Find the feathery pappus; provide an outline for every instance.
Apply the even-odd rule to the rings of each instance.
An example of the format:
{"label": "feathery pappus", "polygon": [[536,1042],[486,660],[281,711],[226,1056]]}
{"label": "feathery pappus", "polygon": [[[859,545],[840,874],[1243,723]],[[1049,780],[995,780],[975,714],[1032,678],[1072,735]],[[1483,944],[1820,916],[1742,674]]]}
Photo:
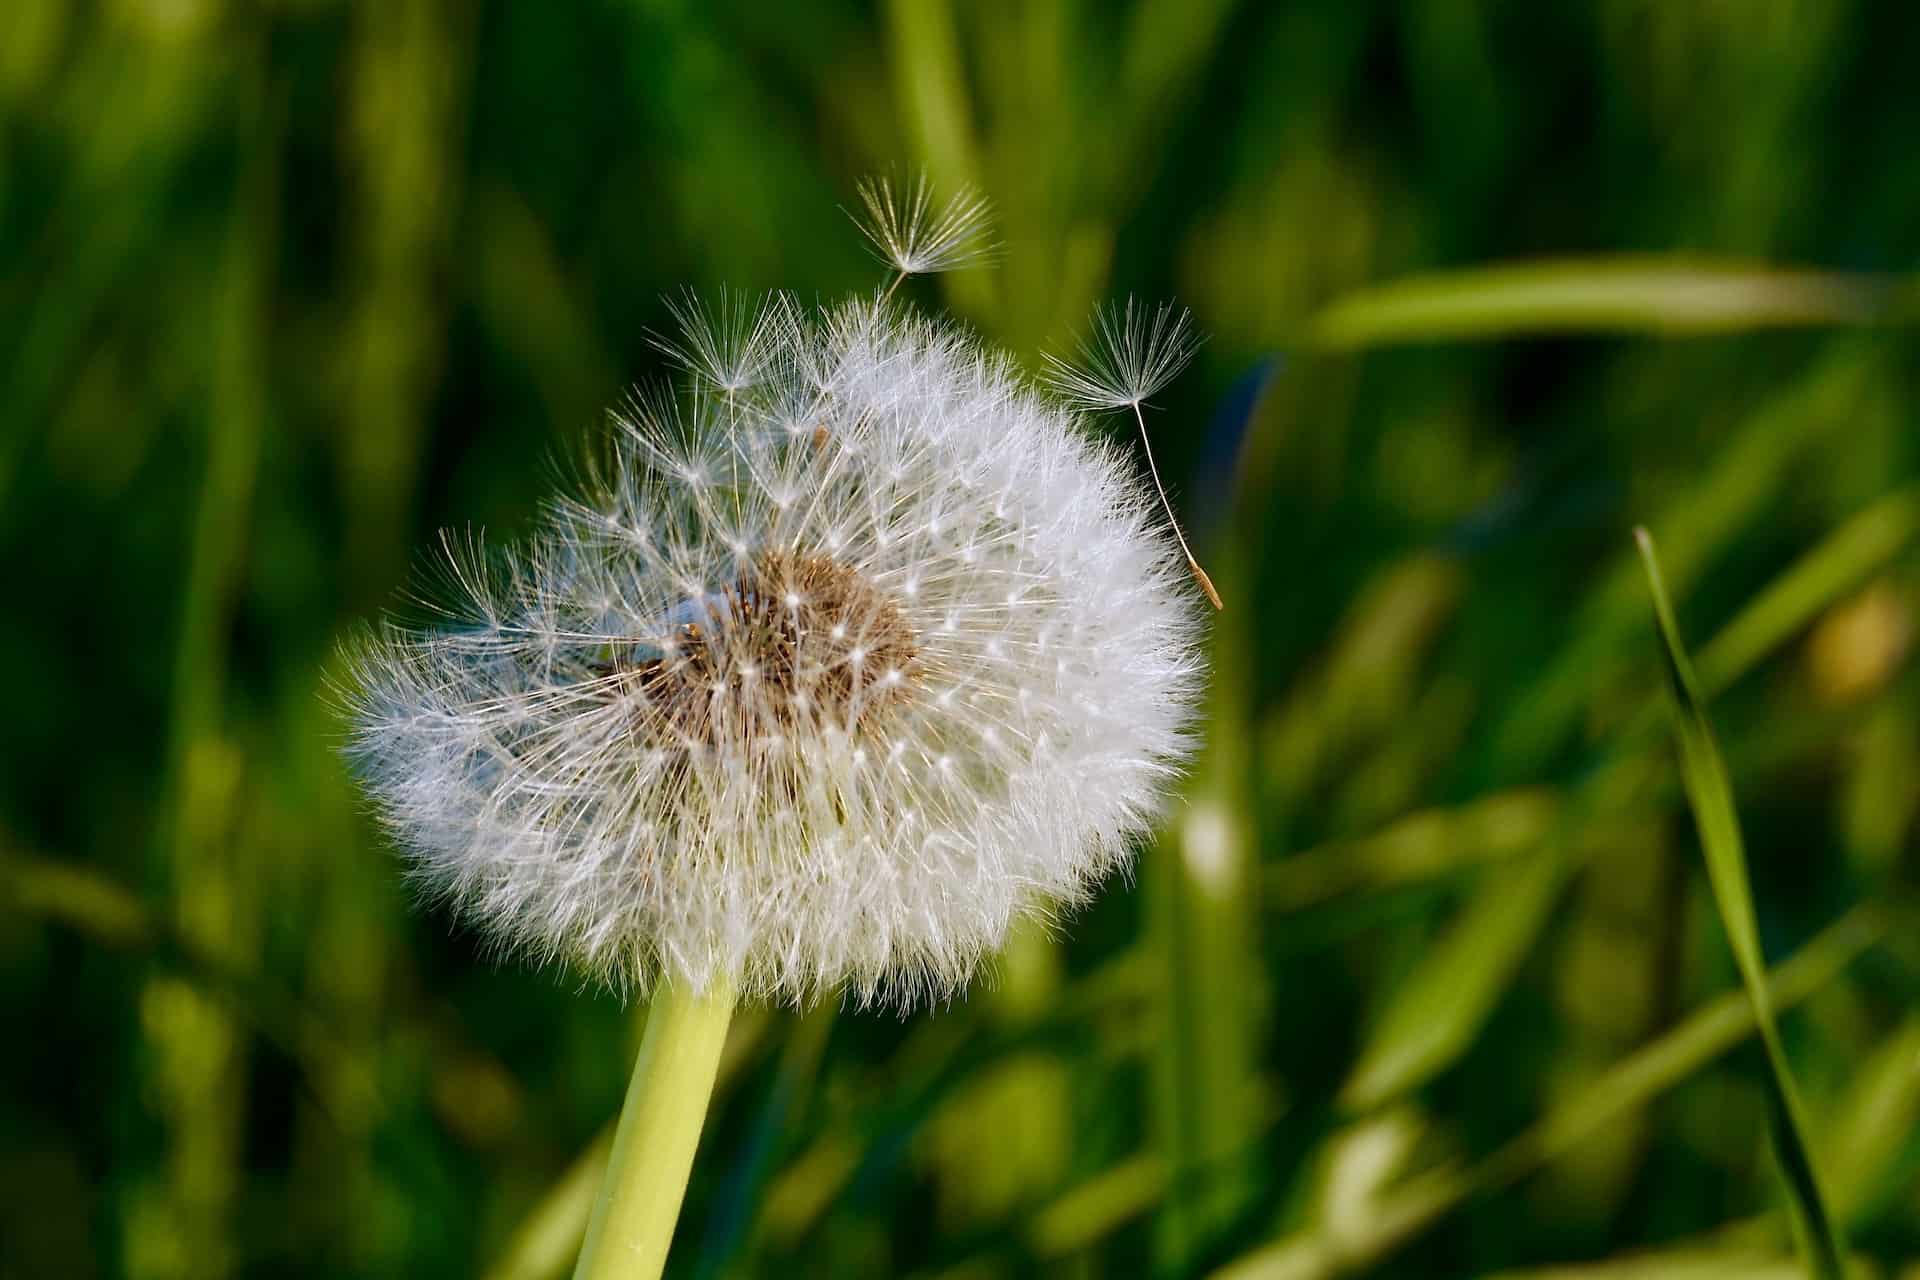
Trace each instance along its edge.
{"label": "feathery pappus", "polygon": [[[1200,608],[1181,549],[1123,448],[1088,433],[1075,405],[1030,384],[1009,359],[956,326],[893,302],[888,292],[815,311],[786,296],[676,302],[678,385],[638,395],[614,416],[606,446],[523,545],[496,553],[447,539],[448,618],[427,629],[387,623],[354,645],[348,691],[356,770],[420,885],[509,951],[570,965],[617,988],[645,990],[664,978],[700,990],[721,979],[745,995],[801,1003],[842,987],[858,1000],[900,1004],[951,995],[1019,918],[1073,903],[1122,866],[1187,754],[1200,682]],[[920,187],[903,202],[871,187],[872,239],[901,276],[958,263],[985,207],[972,197],[936,210]]]}

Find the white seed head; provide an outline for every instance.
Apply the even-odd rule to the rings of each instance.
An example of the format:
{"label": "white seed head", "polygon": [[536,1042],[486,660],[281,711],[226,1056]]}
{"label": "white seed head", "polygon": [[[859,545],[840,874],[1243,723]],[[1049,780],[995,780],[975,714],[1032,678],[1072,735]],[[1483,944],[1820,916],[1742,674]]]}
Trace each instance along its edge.
{"label": "white seed head", "polygon": [[1063,360],[1049,353],[1044,355],[1049,385],[1070,404],[1093,413],[1138,406],[1171,382],[1189,363],[1200,344],[1187,310],[1169,302],[1149,307],[1129,297],[1123,307],[1107,306],[1096,308],[1092,333],[1079,344],[1077,361]]}
{"label": "white seed head", "polygon": [[903,277],[944,272],[979,263],[992,257],[996,249],[987,236],[992,207],[984,195],[967,187],[959,190],[945,204],[936,204],[929,179],[922,173],[898,191],[886,177],[864,180],[858,190],[868,218],[854,220],[881,259]]}
{"label": "white seed head", "polygon": [[621,989],[646,989],[664,976],[698,990],[724,977],[748,995],[802,1002],[844,985],[857,1000],[905,1003],[952,994],[1019,916],[1054,912],[1121,867],[1186,754],[1200,676],[1197,603],[1175,545],[1125,456],[1033,391],[1008,362],[954,328],[870,300],[811,315],[779,298],[716,338],[707,312],[685,305],[688,386],[634,399],[578,494],[557,501],[535,536],[505,555],[449,540],[444,565],[454,615],[425,630],[388,623],[353,647],[352,758],[419,883],[509,950],[570,964]]}

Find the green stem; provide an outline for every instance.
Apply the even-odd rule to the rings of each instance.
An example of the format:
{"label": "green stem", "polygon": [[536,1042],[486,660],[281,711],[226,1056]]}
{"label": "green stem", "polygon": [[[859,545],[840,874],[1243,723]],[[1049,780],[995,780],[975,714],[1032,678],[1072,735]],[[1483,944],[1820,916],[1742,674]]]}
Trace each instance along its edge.
{"label": "green stem", "polygon": [[663,986],[655,992],[600,1193],[596,1200],[574,1276],[578,1280],[646,1280],[663,1272],[734,1005],[734,992],[722,982],[696,997],[679,987]]}

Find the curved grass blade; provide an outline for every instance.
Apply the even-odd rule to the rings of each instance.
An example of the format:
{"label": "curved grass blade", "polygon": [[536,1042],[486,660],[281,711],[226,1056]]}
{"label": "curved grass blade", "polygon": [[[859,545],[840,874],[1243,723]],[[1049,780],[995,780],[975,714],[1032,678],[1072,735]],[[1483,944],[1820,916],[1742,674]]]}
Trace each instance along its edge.
{"label": "curved grass blade", "polygon": [[1693,811],[1714,895],[1728,940],[1753,1007],[1768,1066],[1768,1094],[1775,1146],[1787,1188],[1798,1214],[1814,1271],[1829,1280],[1841,1280],[1844,1250],[1817,1175],[1795,1086],[1776,1024],[1765,978],[1765,966],[1749,885],[1743,843],[1727,769],[1708,718],[1700,686],[1681,638],[1650,534],[1643,528],[1634,531],[1648,578],[1665,658],[1684,788]]}
{"label": "curved grass blade", "polygon": [[[1443,1071],[1471,1045],[1555,903],[1560,880],[1584,855],[1567,847],[1581,832],[1645,805],[1654,762],[1648,752],[1658,731],[1661,709],[1651,701],[1621,728],[1602,765],[1568,795],[1503,793],[1468,809],[1413,818],[1368,841],[1334,846],[1278,861],[1268,873],[1266,905],[1272,911],[1301,911],[1355,888],[1384,889],[1429,879],[1498,857],[1514,857],[1517,870],[1480,886],[1425,965],[1388,1006],[1344,1091],[1343,1105],[1360,1112],[1390,1101]],[[1708,696],[1727,687],[1777,650],[1823,610],[1906,548],[1920,532],[1920,487],[1891,492],[1854,516],[1785,570],[1700,651],[1698,685]]]}
{"label": "curved grass blade", "polygon": [[1702,686],[1710,694],[1724,688],[1778,645],[1783,637],[1795,634],[1835,600],[1861,583],[1920,536],[1920,486],[1909,486],[1884,495],[1854,515],[1773,581],[1699,652],[1697,670]]}
{"label": "curved grass blade", "polygon": [[50,920],[73,928],[91,941],[110,948],[151,947],[166,931],[136,894],[86,866],[43,857],[24,855],[0,846],[0,911],[16,911],[26,916]]}
{"label": "curved grass blade", "polygon": [[1387,893],[1476,871],[1492,863],[1532,854],[1547,840],[1564,805],[1563,797],[1550,787],[1513,787],[1455,806],[1424,809],[1405,816],[1368,835],[1331,841],[1273,861],[1265,870],[1261,901],[1270,918],[1307,912],[1355,895]]}
{"label": "curved grass blade", "polygon": [[1338,350],[1405,342],[1484,338],[1529,334],[1601,332],[1688,336],[1788,327],[1898,323],[1915,317],[1914,289],[1897,278],[1776,267],[1765,264],[1640,255],[1625,255],[1484,266],[1411,277],[1355,291],[1331,303],[1310,320],[1306,337],[1313,346]]}
{"label": "curved grass blade", "polygon": [[[938,1018],[922,1023],[878,1073],[835,1097],[812,1145],[785,1162],[761,1199],[755,1232],[772,1254],[791,1254],[804,1249],[835,1203],[864,1180],[887,1168],[937,1108],[947,1104],[961,1084],[978,1078],[978,1072],[1016,1052],[1041,1045],[1082,1023],[1116,1017],[1139,1019],[1159,990],[1158,956],[1137,946],[1072,982],[1044,1011],[1022,1011],[983,1035],[978,1023],[958,1018]],[[1145,1051],[1140,1046],[1120,1051],[1126,1055]]]}
{"label": "curved grass blade", "polygon": [[782,1144],[790,1141],[792,1125],[813,1096],[837,1013],[836,1006],[824,1002],[795,1023],[780,1054],[779,1063],[756,1118],[740,1148],[724,1193],[711,1213],[693,1275],[699,1280],[738,1273],[758,1205]]}
{"label": "curved grass blade", "polygon": [[1829,1109],[1823,1137],[1827,1183],[1835,1208],[1851,1233],[1874,1229],[1884,1220],[1904,1217],[1903,1194],[1910,1190],[1909,1172],[1920,1141],[1920,1015],[1909,1014],[1899,1027],[1864,1058],[1840,1104]]}
{"label": "curved grass blade", "polygon": [[[1344,893],[1401,886],[1493,860],[1528,853],[1545,840],[1556,814],[1580,798],[1524,788],[1495,794],[1460,808],[1415,814],[1374,835],[1292,855],[1269,869],[1264,901],[1270,910],[1302,911]],[[1699,649],[1695,668],[1702,690],[1710,698],[1729,688],[1802,632],[1829,606],[1870,578],[1920,537],[1920,485],[1890,491],[1853,515],[1788,566]],[[1662,709],[1651,702],[1614,734],[1618,750],[1635,750],[1657,729]]]}
{"label": "curved grass blade", "polygon": [[1696,1246],[1648,1251],[1594,1262],[1503,1272],[1484,1280],[1802,1280],[1806,1272],[1797,1260],[1756,1248],[1733,1245],[1721,1247]]}
{"label": "curved grass blade", "polygon": [[[1373,1218],[1363,1227],[1337,1234],[1323,1222],[1265,1245],[1213,1273],[1213,1280],[1325,1280],[1368,1270],[1470,1200],[1497,1191],[1557,1159],[1692,1076],[1753,1034],[1759,1021],[1756,1005],[1743,991],[1716,997],[1666,1032],[1619,1061],[1577,1095],[1477,1163],[1445,1166],[1405,1182],[1379,1200]],[[1857,956],[1887,936],[1888,922],[1868,907],[1856,907],[1768,974],[1772,1009],[1784,1010],[1831,984]]]}
{"label": "curved grass blade", "polygon": [[1036,1258],[1051,1261],[1069,1258],[1093,1246],[1123,1225],[1144,1216],[1163,1200],[1168,1180],[1166,1162],[1156,1153],[1143,1153],[1123,1160],[1073,1187],[1036,1213],[1022,1229],[1026,1249]]}
{"label": "curved grass blade", "polygon": [[1547,856],[1527,860],[1477,891],[1418,970],[1395,993],[1339,1097],[1341,1107],[1363,1113],[1381,1107],[1422,1084],[1464,1054],[1509,986],[1558,898],[1567,870],[1566,858]]}
{"label": "curved grass blade", "polygon": [[610,1121],[516,1228],[500,1260],[484,1273],[484,1280],[558,1280],[576,1259],[611,1150],[613,1125]]}

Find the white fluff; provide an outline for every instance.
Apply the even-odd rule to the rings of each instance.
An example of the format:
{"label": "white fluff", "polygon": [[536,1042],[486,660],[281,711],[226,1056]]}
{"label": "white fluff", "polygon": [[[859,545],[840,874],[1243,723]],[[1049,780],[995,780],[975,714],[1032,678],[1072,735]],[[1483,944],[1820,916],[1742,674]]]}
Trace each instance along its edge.
{"label": "white fluff", "polygon": [[844,985],[856,999],[905,1003],[951,995],[1019,918],[1080,900],[1129,855],[1185,755],[1199,682],[1197,599],[1177,547],[1128,459],[967,334],[876,300],[811,314],[782,296],[755,307],[724,297],[711,315],[693,300],[681,306],[684,386],[631,404],[579,495],[556,503],[537,535],[508,555],[449,545],[454,620],[432,631],[387,625],[355,648],[352,756],[421,885],[509,950],[575,965],[618,988],[647,989],[664,977],[700,990],[724,977],[746,994],[801,1003]]}

